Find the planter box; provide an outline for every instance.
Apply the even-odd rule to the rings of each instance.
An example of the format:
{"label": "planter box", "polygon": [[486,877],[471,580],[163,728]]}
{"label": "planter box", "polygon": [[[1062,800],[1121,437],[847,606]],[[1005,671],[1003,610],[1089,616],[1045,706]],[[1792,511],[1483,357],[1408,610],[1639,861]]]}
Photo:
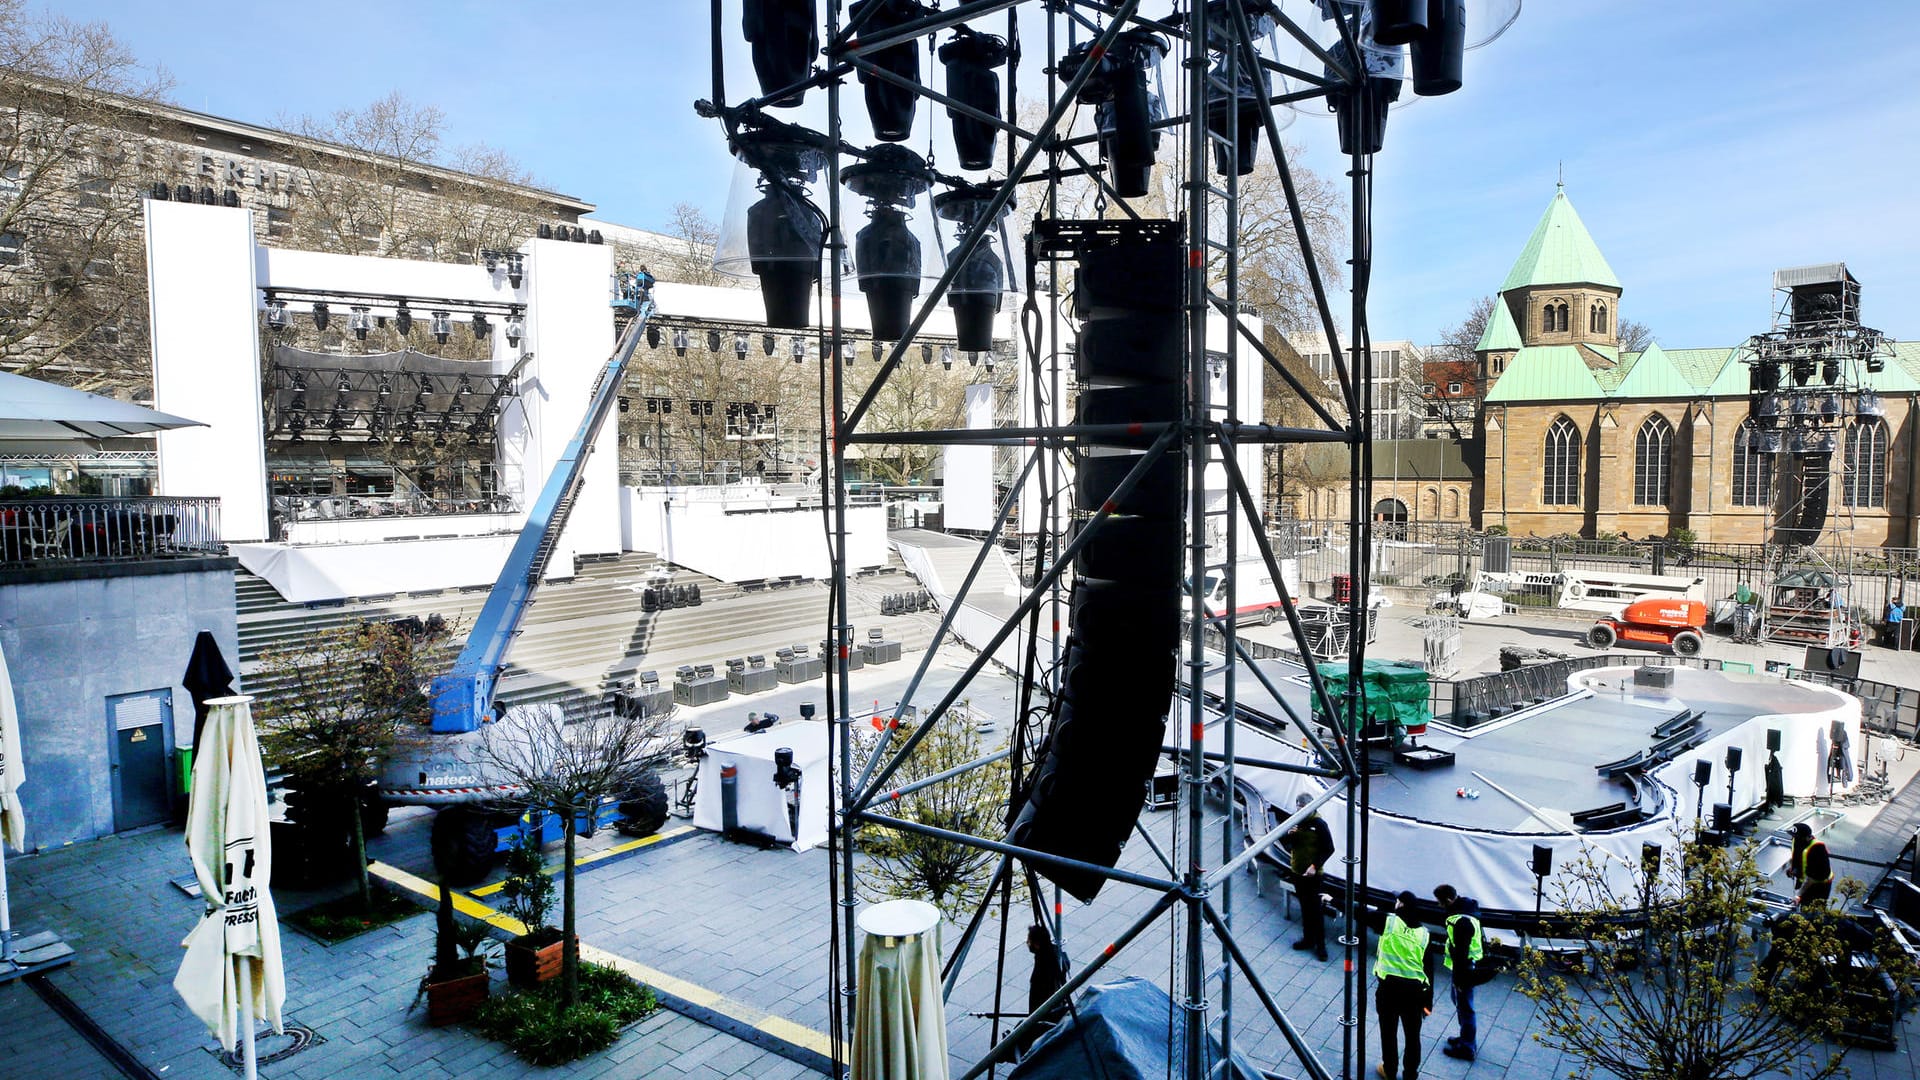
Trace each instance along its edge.
{"label": "planter box", "polygon": [[430,973],[427,988],[429,1025],[437,1027],[460,1023],[470,1017],[489,996],[490,979],[486,969],[482,969],[476,972],[438,981]]}
{"label": "planter box", "polygon": [[563,965],[563,937],[557,930],[521,936],[510,941],[505,946],[505,965],[509,980],[514,986],[531,987],[559,976]]}

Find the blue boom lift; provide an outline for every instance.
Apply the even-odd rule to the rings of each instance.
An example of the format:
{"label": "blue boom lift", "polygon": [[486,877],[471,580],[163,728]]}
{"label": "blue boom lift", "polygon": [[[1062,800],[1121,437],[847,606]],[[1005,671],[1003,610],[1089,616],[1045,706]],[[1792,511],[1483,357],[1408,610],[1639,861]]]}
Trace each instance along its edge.
{"label": "blue boom lift", "polygon": [[[432,681],[431,737],[390,758],[383,770],[382,795],[391,803],[440,806],[433,827],[434,851],[443,871],[454,884],[478,880],[491,867],[494,855],[521,833],[538,829],[543,843],[558,837],[560,824],[552,815],[525,814],[511,808],[516,789],[502,778],[488,775],[483,756],[475,753],[483,724],[513,722],[494,694],[507,654],[577,498],[591,446],[614,407],[625,372],[655,310],[651,275],[641,274],[629,302],[634,315],[593,387],[579,428],[550,472],[452,669]],[[620,816],[610,801],[575,826],[585,835]],[[638,801],[662,810],[644,831],[654,831],[664,819],[665,789]]]}

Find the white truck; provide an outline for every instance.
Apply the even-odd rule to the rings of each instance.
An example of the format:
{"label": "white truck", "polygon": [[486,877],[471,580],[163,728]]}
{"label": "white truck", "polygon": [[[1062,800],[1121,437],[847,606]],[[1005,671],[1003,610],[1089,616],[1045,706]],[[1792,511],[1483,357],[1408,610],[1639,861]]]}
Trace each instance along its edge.
{"label": "white truck", "polygon": [[[1263,625],[1271,625],[1285,616],[1280,597],[1264,559],[1239,560],[1230,574],[1219,571],[1208,571],[1203,580],[1202,598],[1209,614],[1216,617],[1226,614],[1229,577],[1236,587],[1233,599],[1235,613],[1243,620],[1256,620]],[[1297,600],[1301,596],[1298,559],[1280,559],[1279,564],[1287,594]]]}

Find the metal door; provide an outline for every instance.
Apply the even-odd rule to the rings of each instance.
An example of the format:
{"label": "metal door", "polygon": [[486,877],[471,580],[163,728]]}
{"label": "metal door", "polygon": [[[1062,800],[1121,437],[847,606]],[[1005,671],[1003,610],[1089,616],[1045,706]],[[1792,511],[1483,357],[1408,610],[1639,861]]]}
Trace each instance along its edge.
{"label": "metal door", "polygon": [[172,725],[172,690],[158,689],[108,697],[107,704],[115,831],[124,831],[169,820],[171,813],[167,744]]}

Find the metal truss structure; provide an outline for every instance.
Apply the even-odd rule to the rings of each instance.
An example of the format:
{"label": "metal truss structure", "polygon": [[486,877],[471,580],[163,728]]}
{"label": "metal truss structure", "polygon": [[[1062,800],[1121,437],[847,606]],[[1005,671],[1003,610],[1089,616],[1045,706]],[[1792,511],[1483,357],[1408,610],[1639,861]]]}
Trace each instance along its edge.
{"label": "metal truss structure", "polygon": [[[979,642],[962,678],[905,731],[897,723],[856,747],[846,664],[831,664],[828,716],[842,812],[832,850],[832,968],[840,998],[833,1025],[836,1062],[845,1063],[853,1025],[858,826],[872,825],[981,848],[998,856],[994,883],[951,953],[943,984],[950,995],[994,905],[1006,923],[1017,877],[1057,945],[1065,939],[1059,904],[1041,905],[1042,877],[1068,871],[1143,890],[1155,897],[1144,913],[1100,952],[1074,957],[1073,976],[1032,1011],[1002,1011],[996,989],[990,1049],[964,1074],[970,1080],[1008,1062],[1042,1022],[1159,920],[1174,920],[1181,961],[1168,972],[1182,1030],[1183,1077],[1214,1076],[1245,1024],[1273,1024],[1291,1048],[1297,1074],[1318,1078],[1367,1072],[1364,914],[1369,790],[1365,751],[1358,743],[1368,590],[1371,351],[1368,324],[1373,133],[1344,151],[1348,168],[1352,341],[1345,342],[1297,195],[1277,108],[1322,99],[1363,129],[1384,114],[1383,81],[1360,57],[1368,6],[1360,0],[1176,2],[1166,17],[1144,17],[1139,0],[967,0],[948,4],[820,1],[825,30],[789,85],[769,85],[756,53],[762,96],[730,105],[725,96],[723,45],[736,29],[712,0],[714,93],[696,109],[722,123],[737,157],[754,137],[774,137],[823,161],[825,206],[814,209],[824,260],[816,356],[839,356],[851,212],[842,206],[842,180],[881,155],[843,140],[847,80],[899,88],[1006,137],[1000,179],[970,180],[925,169],[932,186],[968,187],[981,221],[992,222],[1021,202],[1037,209],[1027,243],[1028,294],[1020,317],[1032,397],[1020,424],[989,430],[880,431],[870,422],[876,395],[914,349],[931,313],[946,300],[990,230],[958,230],[939,279],[913,301],[912,317],[864,394],[850,394],[841,364],[821,364],[826,501],[834,550],[846,551],[847,450],[865,444],[985,445],[1016,448],[1021,462],[987,536],[898,706],[909,711],[957,612],[1028,483],[1037,485],[1043,509],[1025,594],[991,639]],[[891,808],[1001,754],[904,785],[894,781],[905,761],[951,712],[997,649],[1011,639],[1024,645],[1009,805],[1020,808],[1062,691],[1065,642],[1044,629],[1058,614],[1076,559],[1158,458],[1183,454],[1186,580],[1235,566],[1249,537],[1279,590],[1296,640],[1306,640],[1264,526],[1260,492],[1248,486],[1237,447],[1342,443],[1350,464],[1348,674],[1338,699],[1309,667],[1316,714],[1343,720],[1318,728],[1310,716],[1290,719],[1319,750],[1317,766],[1258,763],[1317,776],[1326,786],[1307,808],[1249,838],[1231,813],[1208,812],[1209,792],[1234,792],[1237,683],[1268,680],[1239,641],[1232,593],[1218,615],[1187,589],[1180,674],[1163,748],[1180,762],[1176,863],[1136,825],[1163,872],[1143,873],[922,824]],[[1055,357],[1076,334],[1059,296],[1041,297],[1039,263],[1072,255],[1078,237],[1106,227],[1172,233],[1185,257],[1182,288],[1184,398],[1177,422],[1073,423]],[[1343,972],[1341,1061],[1323,1062],[1253,964],[1233,929],[1233,880],[1310,813],[1337,797],[1344,804]],[[1330,409],[1301,384],[1242,318],[1240,181],[1233,167],[1215,172],[1216,151],[1229,161],[1251,125],[1274,158],[1321,331],[1332,348],[1339,403]],[[1178,219],[1148,221],[1120,194],[1098,134],[1072,134],[1071,118],[1105,65],[1149,37],[1166,49],[1181,88],[1150,129],[1177,140]],[[969,23],[1005,32],[1011,58],[1003,116],[901,75],[883,60],[885,51]],[[1081,511],[1070,530],[1071,465],[1088,445],[1125,436],[1147,451],[1102,507]],[[1310,419],[1293,427],[1241,416],[1237,392],[1251,365],[1262,365]],[[1020,41],[1043,24],[1047,89],[1044,117],[1030,129],[1019,122]],[[836,561],[829,631],[843,658],[852,647],[847,565]],[[808,132],[769,115],[810,91],[825,91],[826,131]],[[1058,218],[1062,184],[1093,185],[1104,213],[1092,222]],[[762,35],[813,33],[773,22],[813,3],[748,3]],[[760,189],[801,203],[811,195],[764,167]],[[1295,60],[1261,54],[1258,27],[1299,48]],[[1224,476],[1227,498],[1210,504],[1201,493]],[[1230,328],[1209,352],[1208,320]],[[1246,992],[1259,1007],[1240,1014]]]}

